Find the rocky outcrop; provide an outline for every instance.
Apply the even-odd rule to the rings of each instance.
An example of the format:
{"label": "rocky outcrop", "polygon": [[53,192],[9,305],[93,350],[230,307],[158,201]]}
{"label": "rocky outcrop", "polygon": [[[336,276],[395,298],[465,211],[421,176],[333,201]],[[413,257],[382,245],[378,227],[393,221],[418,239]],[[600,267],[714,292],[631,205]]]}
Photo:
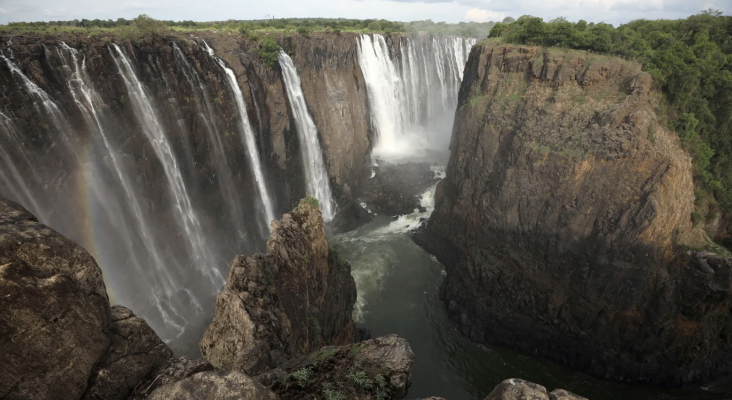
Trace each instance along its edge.
{"label": "rocky outcrop", "polygon": [[191,360],[185,357],[171,359],[164,365],[160,367],[152,374],[138,384],[133,393],[132,400],[141,400],[145,399],[154,391],[160,387],[173,384],[201,372],[213,371],[214,367],[208,360],[202,359]]}
{"label": "rocky outcrop", "polygon": [[259,381],[267,384],[283,400],[320,399],[327,390],[334,397],[338,394],[352,400],[391,399],[402,399],[406,394],[411,381],[411,370],[414,360],[414,354],[406,340],[395,335],[389,335],[346,346],[334,347],[325,347],[311,354],[291,359],[276,368],[256,377]]}
{"label": "rocky outcrop", "polygon": [[585,398],[574,394],[561,389],[555,390],[548,394],[546,388],[537,384],[519,379],[508,379],[497,385],[491,393],[487,396],[485,400],[588,400]]}
{"label": "rocky outcrop", "polygon": [[143,379],[147,377],[160,366],[167,363],[173,355],[171,350],[146,323],[143,319],[134,315],[132,311],[122,306],[117,305],[111,307],[111,341],[106,353],[99,363],[89,379],[89,387],[83,397],[84,400],[126,400]]}
{"label": "rocky outcrop", "polygon": [[238,400],[242,399],[261,400],[278,400],[278,397],[256,381],[239,371],[210,371],[208,372],[200,372],[178,382],[161,387],[153,392],[147,399],[152,400],[197,400],[201,399],[224,400]]}
{"label": "rocky outcrop", "polygon": [[94,260],[84,249],[47,226],[39,223],[34,216],[16,203],[0,199],[0,344],[0,397],[10,399],[79,399],[84,392],[92,370],[105,353],[109,344],[110,308],[101,271]]}
{"label": "rocky outcrop", "polygon": [[247,257],[239,256],[234,260],[227,282],[217,299],[215,315],[200,344],[201,352],[216,368],[241,370],[255,375],[287,357],[305,354],[326,344],[344,344],[354,342],[355,330],[351,315],[356,298],[355,284],[348,264],[339,260],[329,249],[321,213],[316,204],[304,200],[293,211],[284,215],[281,220],[272,222],[270,238],[267,243],[268,252]]}
{"label": "rocky outcrop", "polygon": [[446,178],[437,186],[435,210],[425,232],[416,238],[447,265],[447,276],[441,291],[450,315],[464,334],[477,341],[500,343],[554,359],[588,372],[617,380],[651,382],[673,385],[706,380],[730,371],[732,310],[729,259],[709,254],[688,257],[682,246],[698,247],[702,240],[689,218],[695,206],[690,157],[680,149],[678,138],[656,117],[651,79],[636,63],[582,52],[482,44],[473,48],[461,87]]}

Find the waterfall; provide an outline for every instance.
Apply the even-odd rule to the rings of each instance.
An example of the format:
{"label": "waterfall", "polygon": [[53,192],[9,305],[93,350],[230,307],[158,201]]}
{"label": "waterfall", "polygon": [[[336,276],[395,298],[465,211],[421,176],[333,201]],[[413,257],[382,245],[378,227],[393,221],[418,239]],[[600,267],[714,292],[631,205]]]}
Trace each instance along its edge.
{"label": "waterfall", "polygon": [[358,61],[365,79],[372,120],[377,136],[372,155],[376,158],[397,161],[415,158],[430,160],[435,153],[446,151],[449,144],[453,119],[457,104],[457,97],[470,47],[476,43],[475,39],[456,37],[429,38],[428,36],[395,38],[400,42],[394,43],[379,34],[362,34],[357,43]]}
{"label": "waterfall", "polygon": [[227,83],[234,96],[240,120],[240,139],[248,152],[252,169],[254,173],[259,192],[264,209],[264,215],[266,219],[266,226],[268,227],[271,221],[275,219],[271,200],[267,190],[262,169],[258,150],[255,142],[253,130],[249,121],[245,102],[234,72],[229,68],[225,64],[221,59],[215,56],[213,49],[209,47],[207,43],[203,41],[205,48],[208,53],[220,66],[225,71],[227,78]]}
{"label": "waterfall", "polygon": [[294,118],[301,147],[301,151],[305,172],[308,195],[315,197],[319,200],[325,222],[332,220],[335,213],[335,206],[332,196],[328,175],[326,170],[318,137],[318,131],[307,108],[299,77],[296,69],[290,57],[286,53],[282,52],[277,56],[281,67],[289,101]]}
{"label": "waterfall", "polygon": [[[211,251],[212,246],[207,241],[196,213],[192,206],[178,163],[164,130],[142,84],[139,80],[127,56],[118,45],[112,43],[110,52],[122,78],[135,112],[135,116],[163,169],[169,190],[172,209],[177,223],[184,232],[183,236],[191,252],[191,258],[190,262],[210,280],[209,286],[213,294],[225,282],[215,265],[215,258]],[[164,287],[156,287],[151,299],[157,307],[168,326],[176,326],[160,302],[171,297],[182,289],[181,287]],[[156,264],[157,268],[167,269],[164,262],[160,259],[160,264]],[[174,304],[166,305],[175,311],[178,307]]]}
{"label": "waterfall", "polygon": [[[213,145],[216,154],[225,154],[225,148],[222,140],[222,136],[214,122],[213,107],[208,94],[198,73],[190,64],[177,44],[173,43],[174,56],[196,97],[202,111],[199,116],[204,123],[209,140]],[[216,167],[218,183],[233,223],[241,242],[246,241],[246,229],[243,224],[244,218],[244,213],[241,207],[241,195],[237,192],[231,169],[225,157],[217,157]]]}

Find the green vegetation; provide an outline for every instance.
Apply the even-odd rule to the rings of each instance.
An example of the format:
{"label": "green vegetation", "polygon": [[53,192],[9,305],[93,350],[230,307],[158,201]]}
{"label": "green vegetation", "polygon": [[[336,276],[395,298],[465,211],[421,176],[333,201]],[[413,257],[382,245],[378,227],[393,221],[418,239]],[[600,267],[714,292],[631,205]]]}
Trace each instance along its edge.
{"label": "green vegetation", "polygon": [[300,204],[300,205],[307,204],[308,204],[314,207],[319,207],[319,201],[315,198],[309,195],[308,194],[305,198],[301,199]]}
{"label": "green vegetation", "polygon": [[347,398],[339,391],[334,389],[328,388],[323,389],[323,393],[325,400],[347,400]]}
{"label": "green vegetation", "polygon": [[262,62],[270,68],[273,68],[278,61],[278,56],[281,51],[280,47],[272,36],[262,36],[255,39],[257,42],[257,46],[254,50],[254,53],[260,58]]}
{"label": "green vegetation", "polygon": [[297,382],[300,387],[305,388],[309,382],[312,375],[312,367],[306,367],[308,368],[303,368],[296,371],[291,374],[291,377]]}
{"label": "green vegetation", "polygon": [[349,373],[347,377],[353,384],[361,389],[367,390],[373,388],[373,382],[364,371],[356,369],[356,366],[354,366]]}
{"label": "green vegetation", "polygon": [[[366,33],[408,33],[417,34],[421,32],[433,35],[449,35],[473,37],[486,37],[495,23],[462,22],[455,24],[440,22],[435,23],[431,20],[408,22],[368,19],[363,20],[345,19],[300,18],[256,20],[234,20],[211,22],[177,21],[158,21],[145,17],[159,24],[153,30],[159,29],[185,32],[200,31],[213,31],[237,33],[244,36],[275,32],[286,34],[296,32],[306,37],[312,32],[325,32],[339,34],[343,32]],[[123,37],[123,33],[129,36],[135,33],[135,20],[120,18],[116,20],[83,20],[39,22],[18,22],[0,26],[0,33],[33,34],[49,34],[62,32],[81,33],[92,35]],[[136,27],[145,33],[146,26]],[[133,26],[132,31],[127,27]]]}
{"label": "green vegetation", "polygon": [[319,362],[322,362],[326,360],[338,352],[338,348],[333,348],[335,349],[328,350],[324,350],[315,355],[315,359]]}
{"label": "green vegetation", "polygon": [[[562,17],[545,23],[540,17],[524,16],[513,23],[497,23],[490,31],[489,38],[510,43],[571,48],[637,60],[642,63],[643,69],[653,77],[655,85],[662,90],[664,96],[657,106],[657,113],[679,136],[684,147],[693,156],[697,204],[694,222],[698,224],[718,211],[722,211],[727,232],[732,231],[732,18],[714,10],[707,10],[683,20],[638,20],[616,27],[604,23],[570,22]],[[655,140],[655,128],[651,134]]]}

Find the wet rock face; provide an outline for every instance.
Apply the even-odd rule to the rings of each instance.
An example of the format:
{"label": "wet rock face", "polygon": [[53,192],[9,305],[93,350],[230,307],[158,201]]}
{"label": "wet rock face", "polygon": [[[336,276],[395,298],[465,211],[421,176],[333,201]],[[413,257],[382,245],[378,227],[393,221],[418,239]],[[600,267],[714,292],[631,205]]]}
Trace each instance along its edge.
{"label": "wet rock face", "polygon": [[158,388],[147,399],[152,400],[197,400],[201,399],[232,400],[248,399],[255,400],[275,400],[279,398],[256,381],[239,371],[210,371],[198,373],[180,381]]}
{"label": "wet rock face", "polygon": [[295,210],[284,215],[281,220],[272,222],[272,233],[267,243],[268,252],[247,257],[239,256],[234,260],[226,285],[217,298],[215,315],[200,344],[202,353],[216,368],[241,370],[251,374],[257,374],[285,358],[307,353],[324,345],[352,343],[356,334],[351,315],[356,298],[355,283],[350,273],[350,266],[329,251],[320,209],[304,201]]}
{"label": "wet rock face", "polygon": [[690,220],[694,199],[690,157],[680,149],[678,138],[658,121],[652,103],[651,78],[635,63],[578,52],[545,51],[538,48],[474,46],[461,87],[446,178],[437,186],[435,210],[425,231],[415,239],[446,263],[447,275],[441,293],[450,315],[464,334],[477,341],[499,343],[548,357],[592,373],[614,379],[673,384],[706,380],[729,371],[731,308],[728,262],[722,257],[685,255],[679,245],[699,247],[702,239]]}
{"label": "wet rock face", "polygon": [[346,346],[328,346],[308,355],[294,358],[256,377],[257,380],[266,384],[283,400],[321,399],[325,391],[336,392],[348,399],[360,400],[383,399],[400,399],[406,396],[411,380],[411,370],[414,360],[414,354],[406,340],[395,335],[381,337]]}
{"label": "wet rock face", "polygon": [[585,398],[574,394],[561,389],[555,390],[548,394],[545,387],[537,384],[519,379],[508,379],[497,385],[491,393],[487,396],[485,400],[588,400]]}
{"label": "wet rock face", "polygon": [[171,350],[146,323],[142,318],[136,316],[128,309],[122,306],[117,305],[111,307],[111,325],[110,346],[89,379],[89,387],[84,395],[83,400],[123,400],[127,399],[140,382],[160,366],[166,363],[174,355]]}
{"label": "wet rock face", "polygon": [[81,247],[36,220],[34,216],[16,203],[0,199],[0,343],[0,397],[23,399],[78,399],[83,395],[93,368],[105,353],[109,344],[110,309],[101,271],[91,256]]}

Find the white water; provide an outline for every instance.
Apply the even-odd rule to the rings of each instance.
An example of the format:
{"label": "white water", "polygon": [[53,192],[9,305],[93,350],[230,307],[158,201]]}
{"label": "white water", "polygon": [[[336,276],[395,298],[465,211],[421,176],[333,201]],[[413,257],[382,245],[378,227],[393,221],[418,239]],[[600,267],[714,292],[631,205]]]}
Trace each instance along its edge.
{"label": "white water", "polygon": [[393,161],[430,157],[431,153],[448,150],[454,112],[457,106],[457,96],[470,49],[477,40],[468,38],[450,37],[428,39],[427,37],[412,38],[406,37],[400,38],[398,55],[387,42],[386,38],[380,34],[364,35],[358,41],[358,60],[364,75],[373,124],[377,134],[377,140],[372,153],[373,157]]}
{"label": "white water", "polygon": [[[222,136],[214,122],[213,107],[208,94],[198,73],[190,64],[176,43],[172,43],[175,57],[193,92],[196,97],[202,111],[199,116],[204,123],[210,141],[213,145],[215,153],[221,155],[226,154]],[[241,196],[236,189],[234,177],[226,157],[217,157],[216,166],[218,185],[226,202],[227,207],[240,242],[246,241],[246,229],[244,225],[244,212],[241,207]]]}
{"label": "white water", "polygon": [[205,41],[203,41],[205,48],[208,53],[220,66],[225,71],[227,78],[227,83],[234,96],[240,119],[240,139],[247,150],[250,158],[250,163],[254,172],[255,178],[263,206],[265,220],[267,228],[274,218],[275,219],[272,205],[270,197],[268,193],[254,136],[253,130],[249,121],[245,102],[234,72],[229,68],[225,64],[220,58],[216,57],[213,49],[209,47]]}
{"label": "white water", "polygon": [[[193,267],[198,269],[211,280],[211,292],[214,293],[226,281],[215,266],[215,258],[211,251],[211,246],[207,241],[195,211],[192,206],[177,160],[172,150],[165,132],[143,86],[139,80],[128,58],[122,49],[116,44],[112,44],[113,51],[109,50],[124,82],[134,109],[136,118],[163,168],[166,178],[176,221],[183,230],[191,252]],[[174,292],[159,287],[163,295],[159,292],[154,295],[156,301],[160,301],[160,297],[170,297]],[[172,321],[166,314],[163,309],[158,303],[158,308],[166,321],[167,325],[173,326]],[[165,264],[159,264],[161,268]]]}
{"label": "white water", "polygon": [[289,101],[296,125],[301,147],[301,151],[307,182],[307,194],[318,199],[324,220],[328,222],[332,219],[335,213],[335,204],[332,198],[332,194],[319,140],[317,129],[308,110],[297,71],[290,57],[282,51],[278,57],[282,70]]}

